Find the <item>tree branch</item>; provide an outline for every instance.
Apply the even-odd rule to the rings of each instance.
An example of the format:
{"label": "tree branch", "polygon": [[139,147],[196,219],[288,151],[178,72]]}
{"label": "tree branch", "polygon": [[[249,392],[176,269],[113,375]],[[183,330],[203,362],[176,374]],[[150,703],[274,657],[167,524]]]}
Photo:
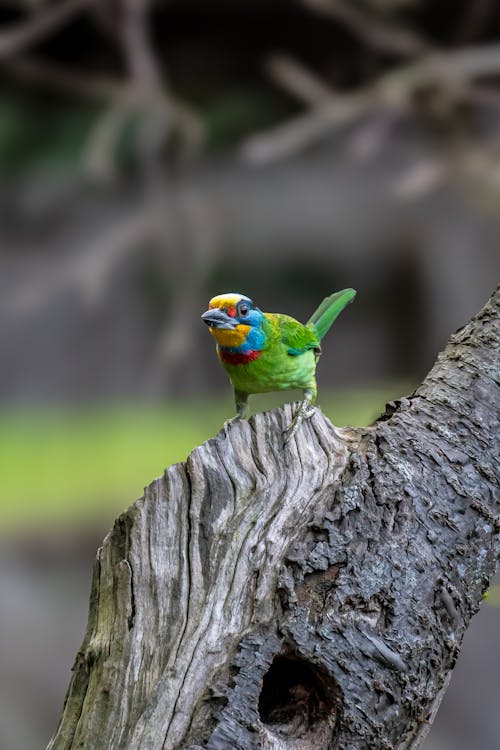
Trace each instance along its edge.
{"label": "tree branch", "polygon": [[373,14],[364,11],[361,7],[351,0],[301,0],[302,5],[322,16],[339,22],[366,45],[384,53],[408,56],[420,54],[428,50],[429,46],[422,37],[406,28],[395,24],[382,21]]}
{"label": "tree branch", "polygon": [[327,103],[332,103],[337,97],[336,92],[315,74],[293,58],[285,54],[275,54],[270,57],[266,63],[266,70],[273,81],[282,88],[300,101],[313,107],[320,107]]}
{"label": "tree branch", "polygon": [[[451,52],[435,52],[424,55],[418,60],[399,67],[383,75],[373,83],[351,94],[335,95],[330,99],[324,99],[320,106],[315,106],[304,114],[264,132],[253,135],[244,142],[241,149],[242,157],[251,163],[264,163],[289,156],[331,133],[338,127],[352,122],[375,109],[387,109],[393,111],[405,111],[416,94],[436,84],[449,92],[480,78],[496,75],[500,72],[500,44],[478,46]],[[290,69],[299,70],[301,66],[297,61],[290,61]],[[290,91],[291,76],[287,77],[285,88]],[[303,101],[301,90],[296,86],[296,95]],[[272,73],[276,81],[276,67]],[[324,90],[328,87],[318,82]],[[308,76],[314,75],[306,70]],[[283,69],[283,57],[280,65]]]}
{"label": "tree branch", "polygon": [[408,398],[390,404],[381,419],[368,429],[336,429],[319,411],[301,427],[292,445],[283,452],[281,434],[291,415],[290,405],[229,426],[148,487],[145,495],[117,520],[97,556],[87,631],[77,658],[61,722],[49,750],[96,746],[134,750],[250,750],[258,748],[297,750],[415,748],[421,740],[457,657],[462,637],[497,564],[500,548],[498,432],[500,294],[500,289],[467,327],[455,334],[418,390]]}
{"label": "tree branch", "polygon": [[97,0],[66,0],[54,6],[49,6],[36,13],[28,20],[17,24],[6,30],[0,32],[0,60],[23,51],[49,34],[54,32],[71,19],[83,9],[93,4]]}

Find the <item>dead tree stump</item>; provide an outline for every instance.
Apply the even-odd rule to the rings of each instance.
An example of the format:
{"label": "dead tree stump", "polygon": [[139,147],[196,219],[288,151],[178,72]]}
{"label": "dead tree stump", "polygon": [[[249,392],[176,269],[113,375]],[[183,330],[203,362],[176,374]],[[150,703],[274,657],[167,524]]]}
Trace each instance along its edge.
{"label": "dead tree stump", "polygon": [[87,631],[76,661],[59,728],[49,745],[50,750],[85,748],[250,750],[255,748],[364,750],[417,748],[428,730],[452,670],[470,617],[476,612],[499,557],[498,358],[499,290],[477,316],[453,337],[420,387],[408,398],[389,404],[384,415],[369,429],[336,429],[320,411],[302,425],[291,445],[282,449],[282,432],[292,416],[290,405],[234,424],[192,452],[185,463],[174,465],[146,489],[144,496],[119,517],[98,553],[94,571]]}

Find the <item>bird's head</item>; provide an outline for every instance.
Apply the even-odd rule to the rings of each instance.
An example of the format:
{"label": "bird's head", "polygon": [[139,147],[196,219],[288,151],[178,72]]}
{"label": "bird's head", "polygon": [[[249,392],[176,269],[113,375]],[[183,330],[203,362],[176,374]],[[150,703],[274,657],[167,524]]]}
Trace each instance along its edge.
{"label": "bird's head", "polygon": [[251,299],[239,293],[226,293],[214,297],[210,300],[208,309],[201,317],[220,346],[231,348],[237,348],[243,345],[253,330],[261,328],[262,324],[263,313],[256,307]]}

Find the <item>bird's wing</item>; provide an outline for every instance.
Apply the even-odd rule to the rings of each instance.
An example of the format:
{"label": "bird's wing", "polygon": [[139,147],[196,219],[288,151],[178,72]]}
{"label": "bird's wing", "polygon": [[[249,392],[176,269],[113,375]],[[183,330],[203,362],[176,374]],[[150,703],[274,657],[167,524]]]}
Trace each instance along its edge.
{"label": "bird's wing", "polygon": [[297,356],[302,354],[309,350],[321,351],[319,341],[314,331],[300,323],[290,316],[278,314],[275,316],[278,320],[282,343],[287,347],[287,353],[292,356]]}

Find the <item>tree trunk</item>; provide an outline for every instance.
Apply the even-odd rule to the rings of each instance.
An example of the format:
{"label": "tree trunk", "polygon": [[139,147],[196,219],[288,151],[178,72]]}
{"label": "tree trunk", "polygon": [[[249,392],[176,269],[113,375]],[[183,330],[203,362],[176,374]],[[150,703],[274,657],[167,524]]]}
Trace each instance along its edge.
{"label": "tree trunk", "polygon": [[384,415],[370,428],[337,430],[319,410],[301,426],[288,448],[282,449],[282,433],[292,416],[290,405],[230,425],[189,455],[187,462],[173,466],[147,488],[144,496],[119,517],[98,553],[94,571],[87,632],[76,660],[61,722],[49,749],[87,748],[248,750],[258,748],[291,750],[416,748],[426,735],[456,660],[463,634],[494,572],[500,547],[498,508],[498,356],[499,290],[478,315],[453,337],[422,384],[412,396],[389,404]]}

